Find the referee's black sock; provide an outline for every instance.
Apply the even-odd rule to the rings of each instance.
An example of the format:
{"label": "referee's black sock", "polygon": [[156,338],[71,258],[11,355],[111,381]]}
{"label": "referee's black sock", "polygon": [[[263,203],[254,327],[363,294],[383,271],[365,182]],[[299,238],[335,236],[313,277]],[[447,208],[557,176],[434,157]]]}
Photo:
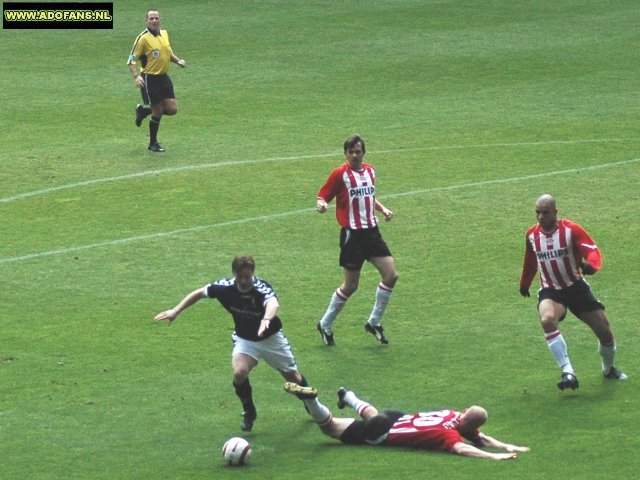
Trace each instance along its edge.
{"label": "referee's black sock", "polygon": [[150,140],[150,144],[158,143],[157,142],[157,136],[161,119],[161,116],[160,118],[153,116],[152,116],[149,123]]}

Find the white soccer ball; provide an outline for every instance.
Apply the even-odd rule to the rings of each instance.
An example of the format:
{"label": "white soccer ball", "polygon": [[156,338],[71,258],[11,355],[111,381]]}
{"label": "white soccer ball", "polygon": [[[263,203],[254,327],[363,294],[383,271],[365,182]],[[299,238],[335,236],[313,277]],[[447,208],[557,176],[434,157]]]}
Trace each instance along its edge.
{"label": "white soccer ball", "polygon": [[226,464],[233,466],[241,466],[246,464],[251,452],[251,446],[248,441],[240,437],[233,437],[226,441],[222,449],[222,454]]}

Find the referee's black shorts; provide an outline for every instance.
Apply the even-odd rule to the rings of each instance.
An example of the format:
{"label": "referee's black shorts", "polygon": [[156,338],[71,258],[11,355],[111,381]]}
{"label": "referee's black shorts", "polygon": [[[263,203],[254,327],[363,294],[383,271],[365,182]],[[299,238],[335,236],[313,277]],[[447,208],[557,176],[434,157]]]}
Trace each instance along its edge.
{"label": "referee's black shorts", "polygon": [[145,84],[141,89],[142,98],[145,105],[152,105],[160,103],[166,99],[174,99],[175,97],[173,83],[168,75],[155,75],[143,73],[142,76]]}
{"label": "referee's black shorts", "polygon": [[391,252],[380,232],[378,226],[374,227],[375,228],[355,230],[347,228],[342,228],[340,234],[340,255],[339,262],[340,266],[348,270],[360,270],[364,264],[365,260],[369,260],[373,257],[385,257],[392,256]]}
{"label": "referee's black shorts", "polygon": [[[605,306],[594,296],[589,285],[584,279],[581,279],[567,288],[559,290],[551,288],[543,288],[539,290],[538,297],[538,306],[544,299],[550,299],[565,306],[577,317],[583,312],[588,312],[601,309],[604,310]],[[564,316],[560,319],[564,320]]]}

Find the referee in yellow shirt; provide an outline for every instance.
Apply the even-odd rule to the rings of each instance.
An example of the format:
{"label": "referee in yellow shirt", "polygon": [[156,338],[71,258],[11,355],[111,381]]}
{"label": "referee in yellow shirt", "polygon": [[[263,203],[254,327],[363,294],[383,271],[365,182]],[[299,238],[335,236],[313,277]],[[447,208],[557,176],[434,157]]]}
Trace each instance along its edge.
{"label": "referee in yellow shirt", "polygon": [[[138,104],[136,108],[136,126],[140,126],[145,118],[150,114],[149,131],[150,140],[148,148],[151,152],[163,152],[166,150],[158,143],[157,136],[162,115],[175,115],[178,109],[172,82],[168,74],[169,66],[172,61],[182,68],[186,68],[186,62],[175,55],[171,48],[168,32],[160,29],[161,18],[158,10],[148,10],[146,16],[146,29],[136,37],[135,41],[128,60],[128,65],[135,81],[135,85],[140,88],[144,104]],[[138,61],[140,65],[140,71],[138,67]]]}

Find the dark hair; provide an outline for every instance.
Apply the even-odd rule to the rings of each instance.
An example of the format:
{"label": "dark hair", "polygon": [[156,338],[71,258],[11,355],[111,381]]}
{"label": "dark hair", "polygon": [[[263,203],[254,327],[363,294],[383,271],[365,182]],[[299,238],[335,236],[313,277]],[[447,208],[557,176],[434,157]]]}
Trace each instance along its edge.
{"label": "dark hair", "polygon": [[232,273],[234,273],[242,269],[249,268],[253,271],[255,270],[255,262],[252,256],[248,255],[244,255],[242,256],[238,256],[234,257],[231,265]]}
{"label": "dark hair", "polygon": [[355,134],[349,138],[344,142],[344,146],[343,147],[345,152],[349,149],[353,148],[354,147],[359,143],[361,144],[363,152],[364,154],[366,151],[365,145],[365,141],[359,134]]}

